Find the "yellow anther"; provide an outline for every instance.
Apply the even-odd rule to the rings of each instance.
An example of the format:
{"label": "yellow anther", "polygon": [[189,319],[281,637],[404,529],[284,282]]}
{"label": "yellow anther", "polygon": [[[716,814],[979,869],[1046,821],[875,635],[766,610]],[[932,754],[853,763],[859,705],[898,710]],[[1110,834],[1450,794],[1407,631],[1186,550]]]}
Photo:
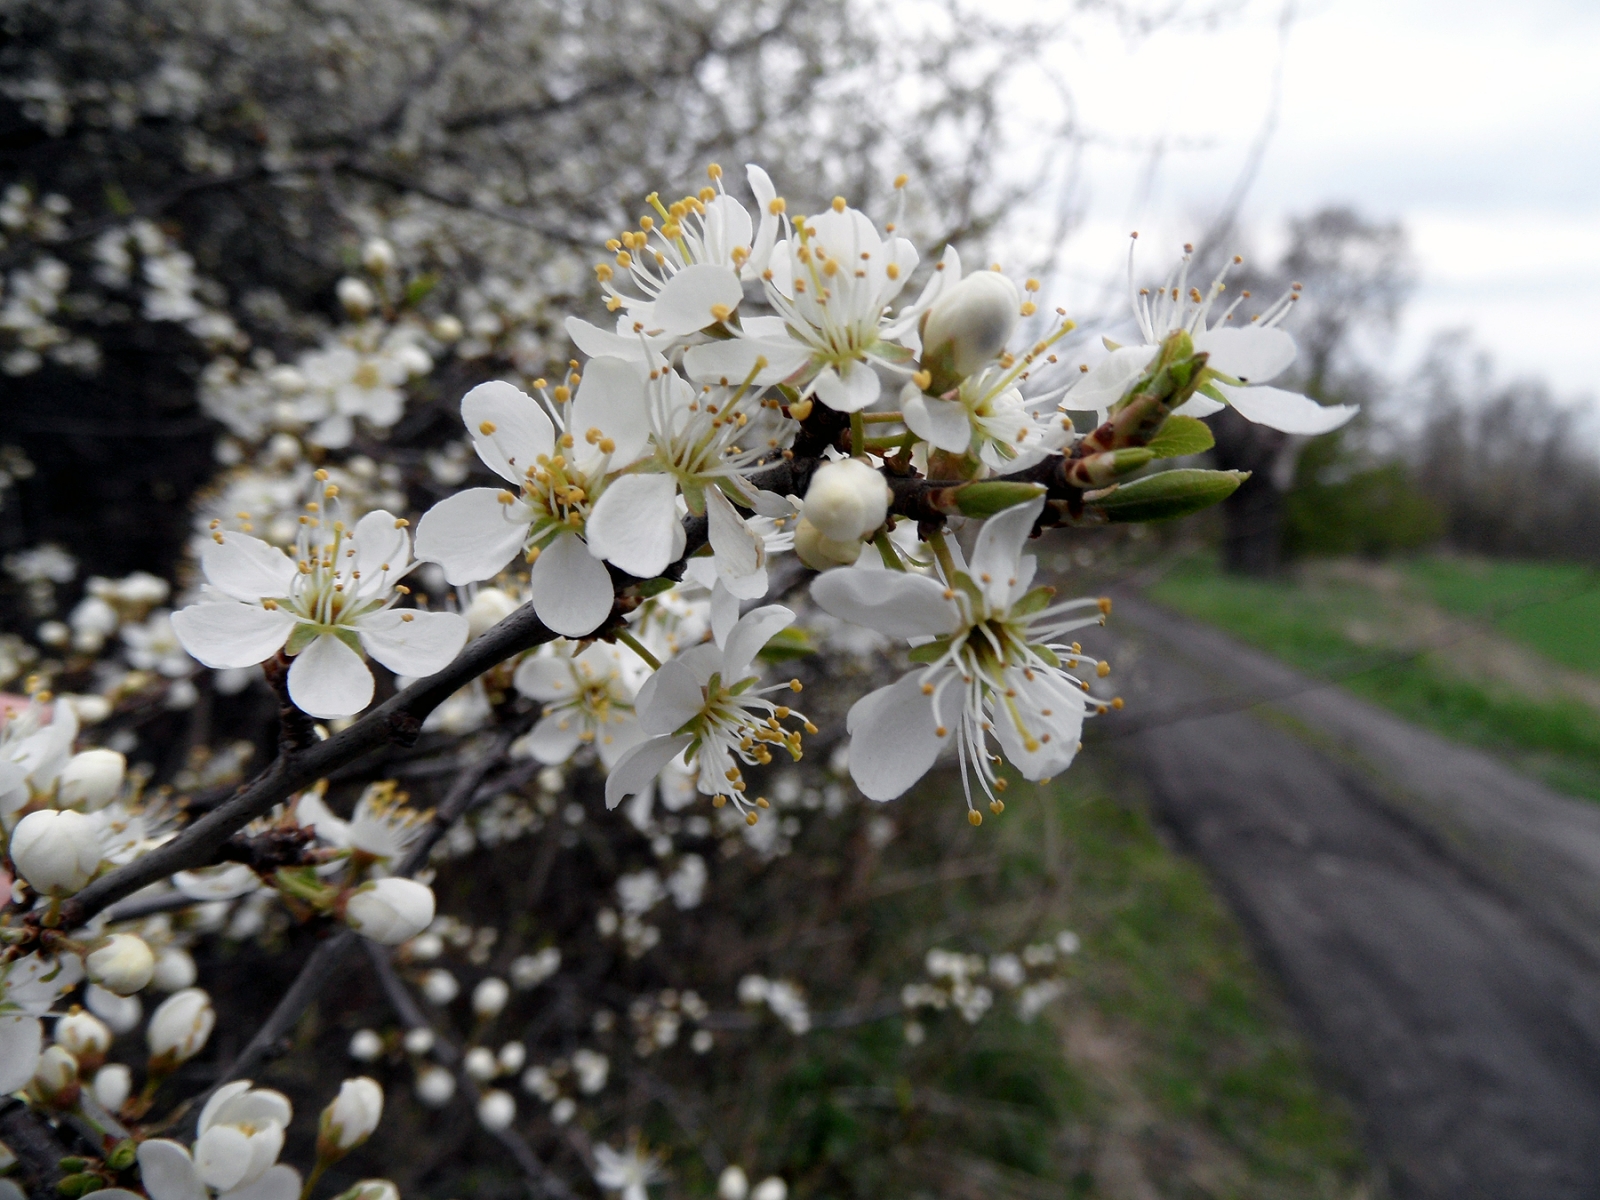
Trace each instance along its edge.
{"label": "yellow anther", "polygon": [[932,695],[936,689],[933,684],[925,682],[921,686],[921,690],[924,695]]}
{"label": "yellow anther", "polygon": [[899,189],[903,188],[907,185],[909,178],[907,174],[902,173],[896,176],[893,182],[894,189]]}
{"label": "yellow anther", "polygon": [[332,499],[338,496],[339,492],[338,486],[330,483],[324,488],[324,499]]}
{"label": "yellow anther", "polygon": [[615,260],[617,265],[625,269],[630,268],[632,264],[632,257],[626,250],[617,252]]}
{"label": "yellow anther", "polygon": [[748,812],[745,817],[747,825],[754,826],[758,823],[758,815],[754,812]]}
{"label": "yellow anther", "polygon": [[[808,720],[804,723],[804,729],[807,734],[814,735],[818,733],[818,728]],[[797,743],[799,738],[792,739]]]}
{"label": "yellow anther", "polygon": [[1004,810],[1004,803],[998,799],[993,799],[989,806],[991,812],[995,815],[1000,815]]}
{"label": "yellow anther", "polygon": [[590,427],[585,434],[585,441],[591,445],[596,445],[600,439],[601,435],[601,431],[595,427]]}
{"label": "yellow anther", "polygon": [[708,177],[714,180],[721,178],[723,172],[719,164],[713,163],[708,165],[707,170]]}
{"label": "yellow anther", "polygon": [[516,498],[512,492],[503,489],[498,492],[497,497],[498,501],[503,505],[509,505],[515,502]]}
{"label": "yellow anther", "polygon": [[1034,278],[1028,278],[1025,282],[1025,290],[1031,292],[1035,292],[1039,291],[1041,286],[1040,281]]}
{"label": "yellow anther", "polygon": [[725,806],[727,799],[726,795],[718,794],[712,798],[713,807],[719,809]]}
{"label": "yellow anther", "polygon": [[1002,777],[994,781],[994,786],[997,791],[1003,791],[1007,789],[1008,785],[1008,781]]}
{"label": "yellow anther", "polygon": [[1024,317],[1031,317],[1038,310],[1036,305],[1032,300],[1022,303],[1020,310],[1020,315]]}
{"label": "yellow anther", "polygon": [[409,526],[409,519],[399,518],[394,521],[394,528],[405,528]]}
{"label": "yellow anther", "polygon": [[570,432],[562,435],[560,442],[563,448],[573,448],[575,444],[574,436]]}
{"label": "yellow anther", "polygon": [[925,390],[932,385],[932,376],[930,371],[924,369],[913,373],[912,380],[920,390]]}
{"label": "yellow anther", "polygon": [[414,614],[408,612],[401,613],[401,622],[408,623],[414,621]]}
{"label": "yellow anther", "polygon": [[764,809],[770,808],[769,802],[763,797],[757,797],[755,802],[758,807]]}
{"label": "yellow anther", "polygon": [[886,275],[891,280],[899,279],[900,271],[898,264],[892,262],[886,265]]}
{"label": "yellow anther", "polygon": [[[1103,597],[1098,600],[1097,606],[1100,612],[1104,615],[1110,615],[1112,608],[1112,600],[1108,597]],[[1077,644],[1074,642],[1074,652],[1077,652]]]}
{"label": "yellow anther", "polygon": [[595,266],[596,273],[600,282],[609,282],[613,277],[615,273],[609,264],[601,263]]}
{"label": "yellow anther", "polygon": [[496,433],[497,426],[491,421],[486,420],[480,423],[479,429],[480,433],[486,436]]}
{"label": "yellow anther", "polygon": [[969,810],[969,823],[975,827],[981,826],[983,819],[981,814],[976,810]]}
{"label": "yellow anther", "polygon": [[941,725],[935,729],[936,737],[942,738],[947,736],[948,731],[946,727]]}
{"label": "yellow anther", "polygon": [[606,241],[605,246],[608,251],[615,253],[622,249],[622,242],[618,239],[613,238]]}
{"label": "yellow anther", "polygon": [[225,544],[225,537],[219,532],[212,532],[213,540],[218,544]]}
{"label": "yellow anther", "polygon": [[597,444],[599,449],[604,453],[609,454],[615,451],[615,444],[613,440],[607,437],[602,437]]}
{"label": "yellow anther", "polygon": [[847,202],[845,198],[841,196],[837,196],[832,199],[831,206],[836,213],[840,213],[844,212],[847,206]]}
{"label": "yellow anther", "polygon": [[720,304],[711,305],[710,311],[712,318],[716,321],[726,321],[733,311],[728,305]]}
{"label": "yellow anther", "polygon": [[711,201],[716,197],[716,193],[715,189],[708,186],[701,189],[698,195],[698,200],[703,203]]}
{"label": "yellow anther", "polygon": [[1111,703],[1111,707],[1117,710],[1120,710],[1124,708],[1124,702],[1123,698],[1119,696],[1114,698]]}
{"label": "yellow anther", "polygon": [[1097,677],[1104,678],[1110,674],[1111,668],[1109,662],[1105,661],[1099,661],[1096,665]]}
{"label": "yellow anther", "polygon": [[559,403],[563,403],[567,402],[571,394],[569,388],[563,385],[557,385],[552,391],[554,399]]}
{"label": "yellow anther", "polygon": [[792,679],[789,683],[790,690],[797,693],[803,690],[803,686],[798,679]]}
{"label": "yellow anther", "polygon": [[325,481],[329,479],[329,474],[327,470],[319,468],[314,473],[314,477],[319,481]]}
{"label": "yellow anther", "polygon": [[533,388],[537,390],[541,390],[547,387],[547,380],[542,377],[535,379],[532,384]]}
{"label": "yellow anther", "polygon": [[524,556],[525,562],[532,565],[539,557],[541,553],[541,548],[536,546],[528,549]]}

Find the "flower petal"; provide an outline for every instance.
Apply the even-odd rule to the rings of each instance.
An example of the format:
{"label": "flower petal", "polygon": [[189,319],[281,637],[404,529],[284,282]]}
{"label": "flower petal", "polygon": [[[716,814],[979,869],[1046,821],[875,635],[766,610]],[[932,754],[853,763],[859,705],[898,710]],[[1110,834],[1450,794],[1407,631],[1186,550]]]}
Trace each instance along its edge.
{"label": "flower petal", "polygon": [[533,466],[538,456],[551,454],[554,444],[554,430],[551,420],[535,400],[513,385],[502,381],[490,381],[472,388],[461,401],[462,418],[480,459],[494,472],[515,485],[520,485],[528,467]]}
{"label": "flower petal", "polygon": [[469,626],[466,618],[457,613],[390,609],[377,612],[359,620],[356,626],[362,645],[370,656],[399,675],[415,677],[429,676],[443,669],[458,655],[466,642]]}
{"label": "flower petal", "polygon": [[543,702],[570,699],[577,693],[569,658],[561,657],[527,657],[519,664],[513,677],[513,685],[519,693],[530,699]]}
{"label": "flower petal", "polygon": [[776,197],[776,190],[766,171],[757,165],[747,164],[747,178],[758,207],[759,222],[749,258],[742,268],[741,277],[746,280],[757,280],[766,268],[775,242],[779,224],[772,202]]}
{"label": "flower petal", "polygon": [[205,545],[201,555],[202,566],[208,582],[219,591],[235,599],[249,602],[287,596],[297,569],[293,560],[276,546],[242,533],[223,532]]}
{"label": "flower petal", "polygon": [[794,612],[781,605],[768,605],[754,609],[742,616],[729,633],[723,647],[724,658],[723,669],[724,685],[730,685],[751,675],[751,665],[757,654],[778,632],[792,624],[795,618]]}
{"label": "flower petal", "polygon": [[207,1194],[188,1151],[179,1143],[165,1139],[150,1139],[139,1145],[137,1153],[141,1184],[153,1200],[206,1200]]}
{"label": "flower petal", "polygon": [[591,552],[639,578],[647,579],[659,576],[672,560],[672,527],[680,523],[676,500],[677,483],[673,476],[656,472],[619,477],[606,488],[592,509],[585,528]]}
{"label": "flower petal", "polygon": [[219,601],[197,603],[174,613],[171,619],[174,632],[186,651],[206,666],[219,669],[234,669],[252,666],[271,657],[283,647],[296,623],[295,618],[280,610],[268,610],[252,604]]}
{"label": "flower petal", "polygon": [[657,737],[640,742],[625,753],[616,763],[606,781],[606,804],[608,809],[615,809],[622,799],[638,792],[649,786],[663,767],[686,748],[693,739],[688,734],[675,737]]}
{"label": "flower petal", "polygon": [[1061,402],[1063,408],[1076,411],[1104,411],[1123,397],[1127,390],[1145,371],[1156,354],[1156,348],[1148,345],[1121,346],[1085,374],[1066,394]]}
{"label": "flower petal", "polygon": [[[785,335],[781,337],[751,336],[711,342],[691,347],[684,354],[683,364],[686,375],[699,382],[740,384],[754,372],[753,385],[768,386],[785,380],[806,366],[810,360],[810,349]],[[757,359],[765,359],[767,365],[756,371]]]}
{"label": "flower petal", "polygon": [[880,392],[880,380],[870,365],[854,360],[837,369],[830,367],[818,374],[813,386],[816,397],[829,407],[839,412],[855,412],[865,408],[876,400]]}
{"label": "flower petal", "polygon": [[655,300],[651,333],[659,332],[668,336],[682,336],[696,332],[725,318],[743,300],[743,289],[734,268],[713,263],[696,263],[685,267],[674,274],[661,289]]}
{"label": "flower petal", "polygon": [[1278,375],[1294,361],[1297,351],[1292,337],[1283,329],[1258,325],[1222,326],[1196,335],[1193,340],[1195,350],[1209,354],[1208,368],[1237,379],[1242,383],[1265,383]]}
{"label": "flower petal", "polygon": [[[251,1086],[251,1080],[236,1080],[219,1086],[204,1106],[197,1122],[197,1131],[202,1134],[214,1124],[223,1105],[235,1097],[248,1092]],[[305,820],[303,805],[307,800],[316,800],[320,803],[314,792],[307,792],[301,798],[297,806],[297,815],[302,825],[309,823]]]}
{"label": "flower petal", "polygon": [[281,1163],[273,1166],[253,1182],[224,1193],[218,1200],[297,1200],[302,1186],[301,1176],[293,1167]]}
{"label": "flower petal", "polygon": [[985,522],[974,546],[969,569],[971,576],[983,589],[988,603],[995,608],[1006,608],[1010,604],[1013,590],[1020,585],[1025,588],[1033,573],[1033,564],[1023,564],[1022,549],[1045,504],[1042,497],[1005,510]]}
{"label": "flower petal", "polygon": [[901,408],[906,424],[915,434],[940,449],[953,453],[964,453],[970,447],[972,431],[966,407],[958,401],[947,401],[926,396],[913,382],[901,389]]}
{"label": "flower petal", "polygon": [[219,1190],[227,1190],[245,1181],[249,1176],[252,1160],[250,1137],[239,1128],[231,1125],[218,1125],[207,1130],[195,1141],[194,1152],[195,1166],[203,1182]]}
{"label": "flower petal", "polygon": [[399,523],[392,513],[380,509],[366,514],[354,528],[351,548],[356,552],[350,563],[359,574],[358,591],[365,596],[387,596],[393,584],[401,578],[410,564],[411,555],[409,538],[404,525]]}
{"label": "flower petal", "polygon": [[1228,407],[1208,397],[1197,393],[1184,403],[1172,410],[1172,415],[1180,415],[1193,417],[1198,419],[1208,417]]}
{"label": "flower petal", "polygon": [[580,743],[583,724],[579,713],[569,710],[561,710],[542,717],[528,736],[526,743],[528,751],[537,761],[552,765],[564,763],[576,750]]}
{"label": "flower petal", "polygon": [[717,573],[737,596],[739,582],[753,576],[762,569],[765,557],[763,540],[751,530],[743,518],[718,487],[706,489],[706,503],[708,522],[708,538],[714,552]]}
{"label": "flower petal", "polygon": [[854,703],[847,716],[847,729],[852,739],[849,766],[851,776],[862,793],[874,800],[890,800],[904,793],[932,767],[946,741],[937,735],[939,724],[929,695],[923,692],[922,671],[914,670],[893,684],[874,691]]}
{"label": "flower petal", "polygon": [[569,337],[582,353],[592,358],[597,357],[614,356],[644,367],[647,360],[646,342],[655,345],[653,340],[634,335],[626,335],[602,329],[578,318],[569,316],[564,325]]}
{"label": "flower petal", "polygon": [[673,733],[698,714],[705,703],[705,696],[692,668],[677,660],[670,660],[649,677],[640,688],[635,701],[635,708],[641,728],[648,735],[659,736]]}
{"label": "flower petal", "polygon": [[24,1087],[33,1076],[42,1052],[42,1024],[35,1016],[14,1013],[0,1016],[0,1095],[7,1095]]}
{"label": "flower petal", "polygon": [[504,568],[523,546],[532,517],[529,507],[521,502],[502,504],[502,493],[496,489],[478,488],[461,492],[438,503],[423,516],[417,530],[415,549],[420,560],[436,562],[443,568],[448,582],[457,585],[488,579]]}
{"label": "flower petal", "polygon": [[646,738],[645,732],[637,720],[626,716],[616,716],[609,721],[599,726],[596,732],[597,750],[602,764],[608,771],[614,768],[625,753]]}
{"label": "flower petal", "polygon": [[610,576],[603,565],[575,534],[562,534],[547,546],[534,564],[530,577],[531,600],[540,619],[552,630],[570,637],[578,637],[593,631],[610,615],[614,600],[614,592]]}
{"label": "flower petal", "polygon": [[1084,718],[1084,693],[1052,672],[1036,671],[1030,681],[1022,670],[1014,668],[1006,673],[1010,703],[995,703],[993,729],[1007,759],[1031,782],[1055,776],[1068,768],[1076,755]]}
{"label": "flower petal", "polygon": [[307,648],[295,656],[288,677],[289,694],[296,706],[309,715],[322,719],[331,719],[353,715],[365,708],[372,698],[374,685],[370,670],[358,654],[335,636],[324,634],[315,638]]}
{"label": "flower petal", "polygon": [[1315,435],[1329,432],[1344,425],[1356,415],[1360,406],[1346,405],[1323,406],[1304,396],[1273,387],[1238,387],[1217,383],[1217,388],[1240,414],[1252,422],[1290,434]]}
{"label": "flower petal", "polygon": [[581,453],[598,454],[587,449],[585,436],[590,429],[597,429],[616,444],[610,455],[610,468],[616,470],[631,464],[642,455],[648,443],[649,426],[646,406],[644,381],[636,367],[618,357],[598,357],[590,360],[584,367],[580,384],[571,410],[570,425]]}
{"label": "flower petal", "polygon": [[946,597],[946,587],[929,577],[909,573],[836,568],[816,577],[810,587],[811,598],[833,617],[895,637],[923,637],[952,633],[960,618],[954,602]]}

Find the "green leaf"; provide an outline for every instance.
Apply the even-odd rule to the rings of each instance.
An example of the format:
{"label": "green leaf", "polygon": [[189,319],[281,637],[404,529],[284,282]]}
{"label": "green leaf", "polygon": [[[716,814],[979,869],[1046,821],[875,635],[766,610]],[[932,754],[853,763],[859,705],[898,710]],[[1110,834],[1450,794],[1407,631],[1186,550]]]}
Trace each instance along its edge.
{"label": "green leaf", "polygon": [[956,494],[957,505],[962,515],[973,518],[986,518],[1017,505],[1026,503],[1045,493],[1046,489],[1040,484],[999,481],[983,481],[964,485]]}
{"label": "green leaf", "polygon": [[1121,486],[1089,503],[1115,522],[1142,522],[1166,520],[1190,514],[1219,502],[1233,493],[1248,476],[1249,472],[1181,469],[1158,473]]}
{"label": "green leaf", "polygon": [[1147,447],[1156,458],[1173,458],[1197,454],[1209,449],[1214,445],[1214,438],[1209,428],[1203,421],[1190,416],[1174,415],[1167,418]]}
{"label": "green leaf", "polygon": [[435,287],[439,281],[439,276],[435,273],[427,273],[414,278],[405,290],[405,302],[408,307],[413,307],[419,304]]}
{"label": "green leaf", "polygon": [[644,598],[649,598],[667,591],[675,587],[677,581],[666,577],[657,577],[635,585],[637,592]]}
{"label": "green leaf", "polygon": [[815,651],[808,631],[801,627],[791,626],[778,632],[758,653],[757,658],[769,663],[778,663],[803,657]]}

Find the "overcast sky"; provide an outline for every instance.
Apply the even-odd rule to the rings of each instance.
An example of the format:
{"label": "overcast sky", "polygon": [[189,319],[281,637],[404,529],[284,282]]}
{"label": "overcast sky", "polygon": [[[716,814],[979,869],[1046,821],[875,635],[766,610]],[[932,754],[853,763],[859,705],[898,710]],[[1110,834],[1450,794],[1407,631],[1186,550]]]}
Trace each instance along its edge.
{"label": "overcast sky", "polygon": [[[1283,57],[1282,101],[1275,131],[1244,210],[1247,225],[1264,233],[1269,251],[1286,217],[1332,202],[1353,204],[1373,219],[1401,219],[1409,231],[1420,277],[1391,365],[1411,363],[1437,329],[1470,327],[1506,373],[1543,374],[1560,392],[1600,394],[1595,365],[1600,348],[1600,3],[1571,0],[1306,0],[1298,5]],[[1054,64],[1071,85],[1083,126],[1107,140],[1088,152],[1076,199],[1083,215],[1068,248],[1069,273],[1083,285],[1068,301],[1081,307],[1125,258],[1128,231],[1138,228],[1142,258],[1157,275],[1185,239],[1194,238],[1230,191],[1268,110],[1278,53],[1281,0],[1249,0],[1218,30],[1180,26],[1131,40],[1107,24],[1075,22],[1075,41]],[[1149,157],[1117,146],[1162,138],[1172,146],[1152,175]]]}

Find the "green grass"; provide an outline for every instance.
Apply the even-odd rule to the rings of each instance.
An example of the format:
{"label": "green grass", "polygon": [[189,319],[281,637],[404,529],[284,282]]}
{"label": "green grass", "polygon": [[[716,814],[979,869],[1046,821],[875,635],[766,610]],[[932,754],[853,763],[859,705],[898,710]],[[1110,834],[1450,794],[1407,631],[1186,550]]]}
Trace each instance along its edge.
{"label": "green grass", "polygon": [[[1357,582],[1321,580],[1309,588],[1290,580],[1253,580],[1222,575],[1212,560],[1196,558],[1150,589],[1154,599],[1222,628],[1312,674],[1339,681],[1350,690],[1445,735],[1494,751],[1562,790],[1600,801],[1600,713],[1577,699],[1530,697],[1507,685],[1468,678],[1453,665],[1449,647],[1396,661],[1403,653],[1381,643],[1383,631],[1394,626],[1410,599],[1382,594]],[[1488,564],[1424,558],[1406,566],[1425,598],[1454,613],[1491,619],[1498,630],[1554,662],[1580,670],[1600,670],[1600,591],[1585,590],[1593,575],[1582,568],[1510,563]]]}

